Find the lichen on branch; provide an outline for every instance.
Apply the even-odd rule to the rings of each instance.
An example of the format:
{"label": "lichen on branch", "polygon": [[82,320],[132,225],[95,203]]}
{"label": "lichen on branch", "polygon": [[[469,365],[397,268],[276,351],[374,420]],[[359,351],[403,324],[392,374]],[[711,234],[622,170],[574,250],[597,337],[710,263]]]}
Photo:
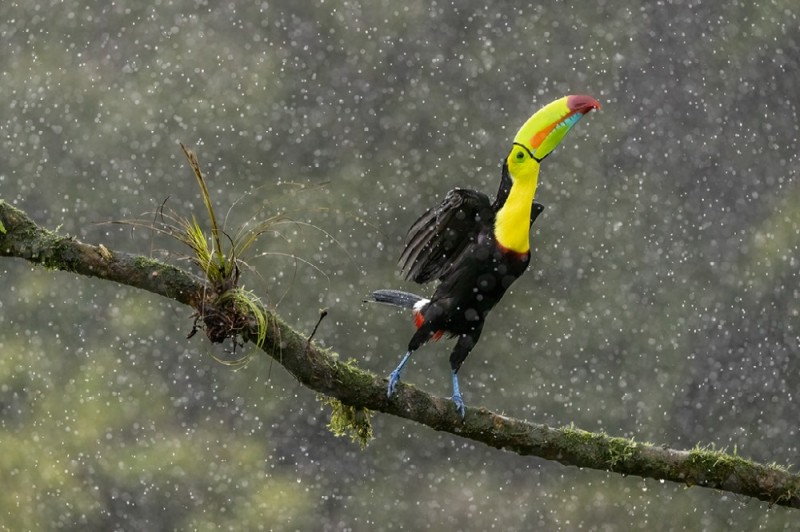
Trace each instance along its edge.
{"label": "lichen on branch", "polygon": [[[401,382],[395,396],[387,400],[385,379],[363,370],[351,362],[342,362],[336,354],[318,346],[305,335],[285,323],[273,310],[265,309],[268,326],[261,348],[306,387],[334,399],[331,404],[340,410],[338,430],[347,431],[348,418],[357,421],[368,411],[391,414],[429,427],[524,456],[534,456],[568,465],[712,488],[762,500],[772,504],[800,509],[800,476],[781,466],[760,464],[724,451],[699,447],[686,451],[582,430],[572,426],[555,428],[501,415],[484,408],[469,408],[463,422],[450,400],[430,395],[415,387]],[[39,227],[23,212],[0,200],[0,245],[0,256],[20,258],[43,266],[116,282],[155,293],[195,308],[203,304],[207,288],[202,280],[188,272],[149,258],[108,249],[102,245],[86,244]],[[252,324],[253,329],[243,333],[246,339],[257,339],[257,324]],[[367,434],[363,424],[361,435],[355,433],[358,442]]]}

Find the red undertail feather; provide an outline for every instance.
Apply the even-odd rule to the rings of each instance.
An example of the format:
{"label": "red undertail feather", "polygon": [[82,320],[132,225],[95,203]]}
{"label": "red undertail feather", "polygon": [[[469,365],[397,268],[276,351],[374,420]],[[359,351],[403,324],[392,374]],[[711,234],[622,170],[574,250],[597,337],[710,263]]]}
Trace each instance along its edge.
{"label": "red undertail feather", "polygon": [[[421,312],[415,311],[414,314],[415,325],[418,330],[423,324],[424,322],[424,317]],[[430,340],[437,341],[443,336],[444,332],[442,329],[433,333]]]}

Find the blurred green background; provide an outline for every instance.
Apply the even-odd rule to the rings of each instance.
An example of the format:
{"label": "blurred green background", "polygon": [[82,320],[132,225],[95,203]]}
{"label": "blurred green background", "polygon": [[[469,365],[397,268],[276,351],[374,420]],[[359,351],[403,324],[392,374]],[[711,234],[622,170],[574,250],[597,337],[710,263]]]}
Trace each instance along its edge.
{"label": "blurred green background", "polygon": [[[283,212],[293,220],[262,240],[242,279],[300,330],[311,331],[323,306],[331,310],[315,338],[382,376],[394,368],[413,330],[409,315],[360,303],[366,292],[386,286],[427,292],[396,277],[396,264],[409,223],[456,185],[493,193],[513,133],[536,108],[567,93],[589,93],[604,105],[581,122],[543,166],[537,199],[548,206],[533,229],[533,265],[489,318],[482,340],[460,372],[466,402],[542,423],[568,425],[684,448],[711,444],[764,462],[798,463],[800,319],[798,315],[800,21],[796,2],[556,2],[551,5],[466,2],[325,1],[96,3],[52,0],[0,4],[0,197],[29,212],[38,223],[84,240],[181,263],[181,249],[165,238],[102,221],[151,218],[161,202],[183,215],[204,212],[196,184],[177,145],[180,140],[196,150],[230,232],[249,219]],[[374,418],[376,438],[365,451],[326,430],[327,413],[313,394],[263,356],[237,372],[213,360],[227,354],[198,335],[189,341],[190,309],[125,287],[3,259],[0,268],[0,521],[7,529],[244,530],[789,530],[797,526],[797,512],[713,491],[572,468],[498,451],[381,414]],[[448,342],[420,350],[405,373],[405,380],[438,395],[449,396]]]}

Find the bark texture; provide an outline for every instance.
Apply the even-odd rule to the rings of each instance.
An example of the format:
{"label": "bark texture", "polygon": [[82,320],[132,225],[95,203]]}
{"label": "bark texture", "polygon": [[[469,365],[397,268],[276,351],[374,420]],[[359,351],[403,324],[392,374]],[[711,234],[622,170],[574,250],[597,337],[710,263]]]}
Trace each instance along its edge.
{"label": "bark texture", "polygon": [[[262,348],[306,387],[336,399],[349,406],[387,413],[442,431],[522,455],[557,461],[565,465],[601,470],[723,490],[784,506],[800,508],[800,476],[781,467],[756,463],[738,456],[708,449],[678,450],[569,427],[555,428],[501,415],[484,408],[468,408],[463,422],[449,398],[436,397],[401,382],[392,400],[386,398],[386,379],[360,369],[353,363],[343,362],[336,353],[319,347],[271,311],[267,309],[269,327]],[[148,291],[190,306],[200,312],[213,296],[202,280],[186,271],[146,257],[110,250],[104,246],[87,244],[39,227],[23,212],[0,200],[0,256],[20,258],[47,267],[116,282]]]}

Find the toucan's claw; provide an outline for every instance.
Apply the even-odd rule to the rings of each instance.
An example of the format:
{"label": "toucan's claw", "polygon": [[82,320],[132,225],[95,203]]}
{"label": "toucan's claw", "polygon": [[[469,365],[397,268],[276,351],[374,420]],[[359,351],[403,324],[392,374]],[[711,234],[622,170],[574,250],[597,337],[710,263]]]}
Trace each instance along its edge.
{"label": "toucan's claw", "polygon": [[454,394],[453,398],[452,398],[455,404],[456,409],[459,413],[463,421],[465,417],[465,405],[462,398],[460,394],[456,395]]}
{"label": "toucan's claw", "polygon": [[461,416],[463,421],[465,417],[465,405],[461,396],[457,374],[454,370],[452,374],[453,394],[452,399],[454,402],[457,410]]}
{"label": "toucan's claw", "polygon": [[391,398],[394,394],[396,390],[397,385],[399,382],[401,373],[404,367],[408,361],[413,351],[408,351],[401,360],[399,364],[396,368],[389,376],[389,382],[387,390],[387,398]]}
{"label": "toucan's claw", "polygon": [[400,367],[391,373],[389,377],[389,382],[387,390],[387,398],[391,398],[394,394],[396,390],[397,385],[400,379]]}

